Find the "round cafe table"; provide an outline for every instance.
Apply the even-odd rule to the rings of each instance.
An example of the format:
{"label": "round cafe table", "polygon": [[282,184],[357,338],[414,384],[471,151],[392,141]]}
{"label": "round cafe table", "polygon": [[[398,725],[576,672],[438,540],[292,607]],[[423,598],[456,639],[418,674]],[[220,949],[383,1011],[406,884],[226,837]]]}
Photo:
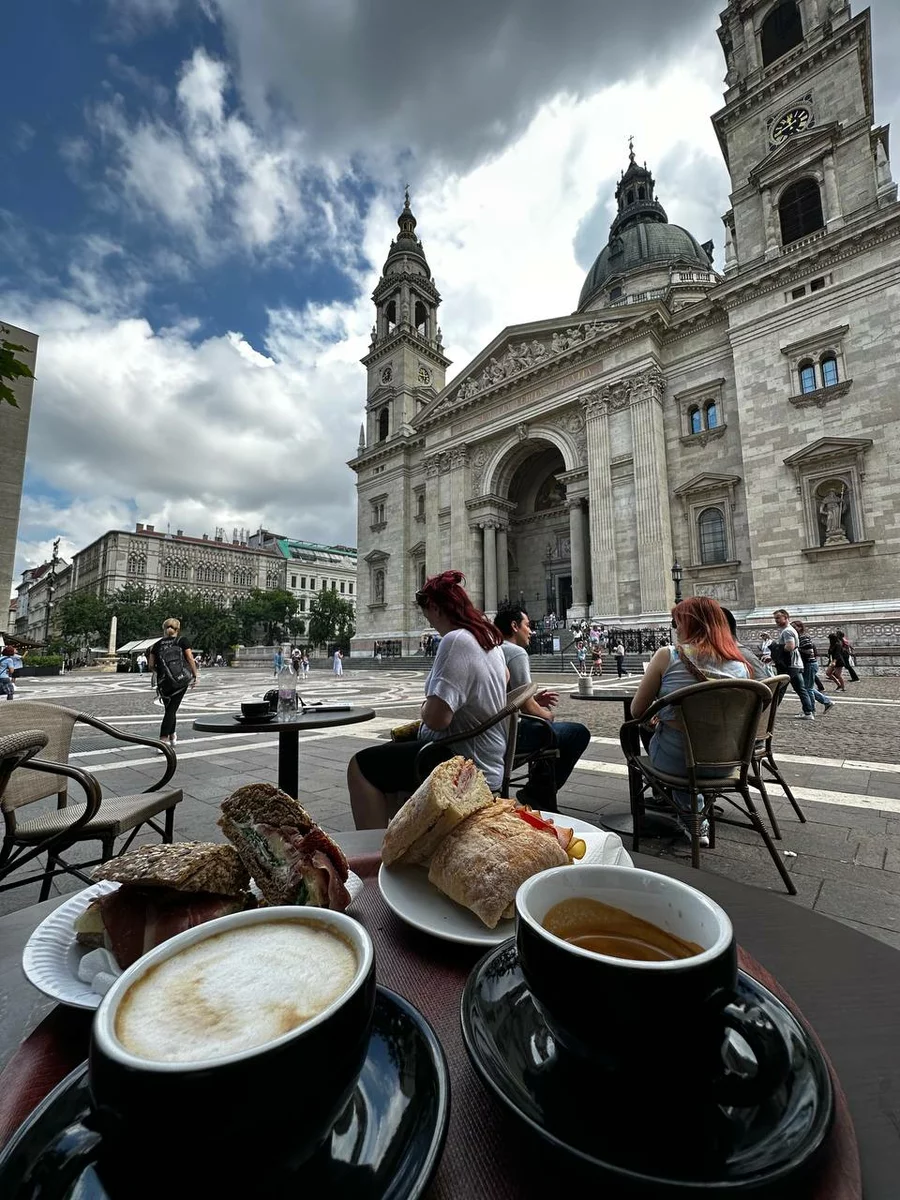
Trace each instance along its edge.
{"label": "round cafe table", "polygon": [[241,734],[254,733],[278,735],[278,787],[293,798],[299,798],[299,734],[304,731],[344,726],[369,721],[376,715],[374,709],[354,707],[345,711],[317,711],[313,708],[293,713],[286,720],[279,714],[275,720],[263,721],[238,720],[233,714],[220,714],[194,719],[193,729],[204,732]]}
{"label": "round cafe table", "polygon": [[[634,864],[694,884],[718,901],[731,915],[747,969],[778,990],[787,1003],[795,1005],[818,1036],[832,1064],[837,1084],[838,1113],[818,1174],[792,1188],[789,1200],[882,1200],[896,1200],[900,1149],[900,954],[895,949],[773,893],[639,853]],[[429,1200],[546,1200],[549,1187],[573,1189],[568,1171],[544,1150],[543,1169],[527,1151],[534,1137],[503,1115],[472,1069],[461,1039],[458,997],[480,950],[441,941],[407,927],[386,908],[376,885],[382,830],[337,834],[366,888],[352,910],[375,939],[378,980],[415,1004],[434,1026],[448,1059],[452,1092],[450,1127],[443,1156],[427,1195]],[[0,1079],[0,1146],[49,1090],[86,1057],[90,1014],[57,1007],[19,1047]],[[19,964],[26,937],[58,899],[0,918],[0,985],[10,1017],[0,1025],[0,1039],[21,1039],[23,994],[37,995],[21,974]],[[585,1103],[592,1103],[589,1078],[585,1080]],[[660,1038],[665,1038],[665,1013],[660,1013]]]}

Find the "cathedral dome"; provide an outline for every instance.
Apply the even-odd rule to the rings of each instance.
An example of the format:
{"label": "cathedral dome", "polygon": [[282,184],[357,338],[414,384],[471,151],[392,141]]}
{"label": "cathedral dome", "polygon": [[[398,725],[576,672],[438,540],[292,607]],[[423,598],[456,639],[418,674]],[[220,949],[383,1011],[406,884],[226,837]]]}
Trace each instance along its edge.
{"label": "cathedral dome", "polygon": [[579,298],[578,311],[583,311],[602,294],[610,279],[620,278],[653,265],[669,264],[711,270],[711,256],[688,231],[679,226],[670,224],[665,211],[654,195],[655,183],[650,170],[636,164],[632,148],[628,170],[622,175],[616,190],[618,213],[611,227],[609,240],[589,271]]}

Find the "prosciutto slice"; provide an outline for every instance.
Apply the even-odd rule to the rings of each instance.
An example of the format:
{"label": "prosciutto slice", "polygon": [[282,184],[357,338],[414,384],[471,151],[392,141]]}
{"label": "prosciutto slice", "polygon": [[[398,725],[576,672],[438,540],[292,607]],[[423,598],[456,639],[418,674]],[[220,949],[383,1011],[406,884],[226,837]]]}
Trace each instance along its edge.
{"label": "prosciutto slice", "polygon": [[344,912],[351,899],[345,885],[349,872],[349,866],[343,852],[324,832],[315,826],[305,834],[295,826],[274,826],[259,822],[254,827],[257,834],[266,839],[270,846],[278,848],[285,890],[290,894],[296,894],[305,887],[306,903]]}
{"label": "prosciutto slice", "polygon": [[187,929],[225,915],[243,910],[246,905],[245,898],[198,893],[185,893],[172,889],[145,889],[124,885],[117,890],[101,897],[99,902],[106,946],[122,969],[126,969],[151,949]]}

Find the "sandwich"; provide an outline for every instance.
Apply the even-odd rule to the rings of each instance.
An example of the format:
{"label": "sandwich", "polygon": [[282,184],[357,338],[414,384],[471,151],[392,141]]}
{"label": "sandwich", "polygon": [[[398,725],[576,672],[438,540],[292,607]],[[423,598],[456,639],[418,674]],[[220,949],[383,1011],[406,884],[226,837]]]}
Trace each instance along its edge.
{"label": "sandwich", "polygon": [[346,885],[350,867],[342,850],[313,820],[300,803],[271,784],[259,783],[242,786],[223,802],[219,825],[234,847],[268,903],[272,905],[310,905],[343,911],[351,901]]}
{"label": "sandwich", "polygon": [[109,880],[122,885],[116,890],[94,900],[74,923],[77,942],[87,948],[106,948],[123,970],[145,953],[180,932],[213,919],[256,905],[249,889],[249,876],[233,846],[203,842],[147,845],[95,867],[91,875],[96,881]]}
{"label": "sandwich", "polygon": [[441,843],[461,822],[493,803],[493,795],[481,772],[471,760],[458,756],[438,765],[393,817],[385,833],[382,849],[382,861],[386,866],[420,864],[427,865]]}
{"label": "sandwich", "polygon": [[515,895],[520,885],[534,874],[546,869],[567,864],[569,857],[553,825],[543,821],[539,825],[515,806],[511,800],[500,800],[476,812],[460,823],[443,839],[432,857],[428,877],[431,883],[453,900],[474,912],[488,928],[494,929],[501,919],[513,917]]}

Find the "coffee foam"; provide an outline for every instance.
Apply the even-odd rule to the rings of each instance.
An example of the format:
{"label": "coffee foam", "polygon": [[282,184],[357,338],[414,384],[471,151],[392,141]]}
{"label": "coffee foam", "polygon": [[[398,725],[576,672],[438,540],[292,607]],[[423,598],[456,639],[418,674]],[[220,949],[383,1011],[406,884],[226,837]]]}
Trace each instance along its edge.
{"label": "coffee foam", "polygon": [[323,925],[299,920],[266,922],[236,928],[197,942],[151,969],[126,992],[115,1018],[115,1034],[124,1048],[138,1057],[161,1062],[192,1062],[228,1056],[271,1041],[314,1018],[350,987],[357,970],[357,954],[341,936]]}

